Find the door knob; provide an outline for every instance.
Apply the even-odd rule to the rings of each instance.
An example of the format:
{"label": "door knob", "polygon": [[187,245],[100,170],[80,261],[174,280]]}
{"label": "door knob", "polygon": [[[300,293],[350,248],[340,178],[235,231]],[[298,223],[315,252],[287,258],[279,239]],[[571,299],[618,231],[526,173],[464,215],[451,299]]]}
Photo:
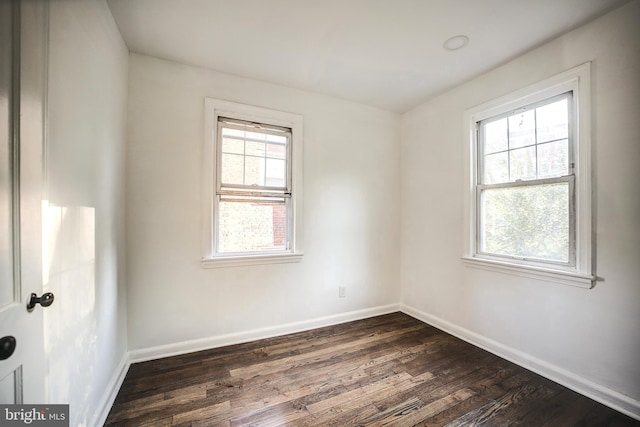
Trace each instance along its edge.
{"label": "door knob", "polygon": [[7,336],[0,338],[0,360],[5,360],[9,358],[14,352],[16,347],[16,341],[15,337],[11,336]]}
{"label": "door knob", "polygon": [[44,294],[39,298],[36,293],[32,293],[29,300],[27,304],[27,309],[30,313],[34,309],[37,304],[39,304],[43,307],[47,307],[51,305],[54,300],[54,295],[49,292]]}

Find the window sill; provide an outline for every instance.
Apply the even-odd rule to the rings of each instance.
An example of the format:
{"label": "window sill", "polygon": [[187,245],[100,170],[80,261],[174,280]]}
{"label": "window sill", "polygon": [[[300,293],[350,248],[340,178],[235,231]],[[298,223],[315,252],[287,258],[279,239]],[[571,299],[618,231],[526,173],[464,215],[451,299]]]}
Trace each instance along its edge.
{"label": "window sill", "polygon": [[499,261],[470,257],[463,257],[462,260],[468,267],[476,268],[508,274],[553,282],[573,286],[589,289],[594,287],[596,276],[566,271],[547,269],[533,266],[519,265]]}
{"label": "window sill", "polygon": [[203,258],[201,260],[202,267],[207,269],[212,268],[219,268],[241,266],[243,266],[289,263],[296,263],[302,261],[303,253],[287,253],[285,254],[253,255],[235,256],[226,256]]}

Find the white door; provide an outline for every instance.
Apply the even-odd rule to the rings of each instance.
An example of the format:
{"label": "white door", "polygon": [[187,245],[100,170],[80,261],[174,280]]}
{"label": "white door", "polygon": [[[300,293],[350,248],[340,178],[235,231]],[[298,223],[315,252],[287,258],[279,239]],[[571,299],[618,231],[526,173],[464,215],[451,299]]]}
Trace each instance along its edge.
{"label": "white door", "polygon": [[46,363],[43,341],[43,308],[39,304],[31,311],[26,310],[31,293],[42,294],[42,194],[45,90],[47,20],[46,1],[0,1],[0,360],[0,404],[27,403],[34,404],[45,403]]}

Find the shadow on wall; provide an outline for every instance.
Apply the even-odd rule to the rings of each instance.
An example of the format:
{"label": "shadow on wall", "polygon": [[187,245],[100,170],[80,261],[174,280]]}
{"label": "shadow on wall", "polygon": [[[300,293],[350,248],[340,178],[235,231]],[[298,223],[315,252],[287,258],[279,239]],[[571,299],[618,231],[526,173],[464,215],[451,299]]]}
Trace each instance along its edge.
{"label": "shadow on wall", "polygon": [[73,404],[70,408],[71,425],[84,426],[93,414],[74,412],[74,408],[87,408],[91,392],[90,387],[95,374],[95,365],[81,366],[77,360],[97,360],[97,341],[95,303],[96,267],[95,234],[95,207],[62,207],[43,202],[43,292],[52,292],[55,296],[55,302],[50,309],[44,311],[44,344],[47,363],[47,375],[48,399],[50,403]]}

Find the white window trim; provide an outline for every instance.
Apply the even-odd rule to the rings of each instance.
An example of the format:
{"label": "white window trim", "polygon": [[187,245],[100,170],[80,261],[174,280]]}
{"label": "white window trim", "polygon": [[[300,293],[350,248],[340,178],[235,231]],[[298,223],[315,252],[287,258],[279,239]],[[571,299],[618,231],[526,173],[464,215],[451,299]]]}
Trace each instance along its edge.
{"label": "white window trim", "polygon": [[[303,256],[302,215],[303,200],[302,189],[303,143],[303,119],[300,115],[211,98],[205,98],[205,106],[202,181],[202,252],[201,265],[205,268],[210,268],[300,262]],[[262,253],[234,254],[227,255],[215,253],[216,179],[217,175],[216,148],[218,117],[224,117],[263,123],[290,128],[292,133],[291,142],[291,209],[292,217],[290,247],[287,251]]]}
{"label": "white window trim", "polygon": [[[596,278],[593,268],[593,252],[591,146],[590,63],[586,63],[523,89],[464,111],[463,115],[465,144],[464,155],[463,246],[463,261],[467,266],[586,288],[593,288]],[[496,259],[478,254],[477,241],[477,203],[476,190],[478,182],[477,143],[476,122],[525,106],[568,91],[573,91],[573,101],[575,114],[574,127],[575,196],[576,222],[576,266],[569,268],[554,267],[550,265],[538,265],[532,262],[511,262],[506,259]]]}

